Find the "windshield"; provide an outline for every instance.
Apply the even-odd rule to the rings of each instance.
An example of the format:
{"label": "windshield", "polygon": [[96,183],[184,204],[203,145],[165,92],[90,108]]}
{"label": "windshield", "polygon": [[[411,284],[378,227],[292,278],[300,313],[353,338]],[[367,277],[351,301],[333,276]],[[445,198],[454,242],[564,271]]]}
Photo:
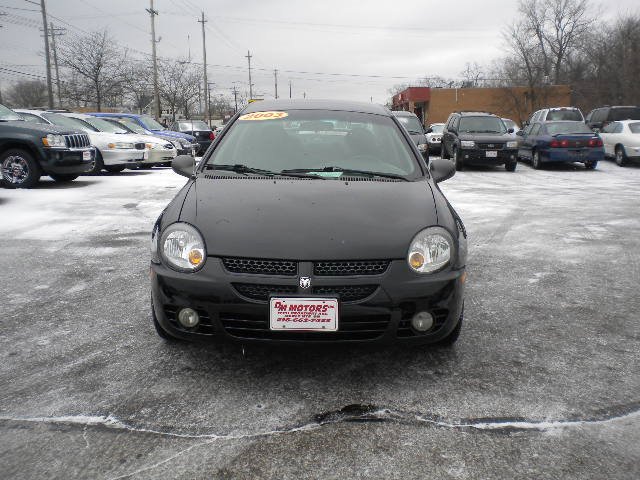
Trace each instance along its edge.
{"label": "windshield", "polygon": [[179,122],[179,128],[181,131],[186,130],[210,130],[210,129],[207,124],[203,121],[194,120],[196,121],[191,121]]}
{"label": "windshield", "polygon": [[640,122],[636,122],[634,123],[630,123],[628,126],[631,133],[635,134],[639,134],[640,132]]}
{"label": "windshield", "polygon": [[112,120],[113,122],[121,124],[132,131],[138,134],[147,134],[147,130],[142,127],[134,121],[128,118],[121,118]]}
{"label": "windshield", "polygon": [[[280,173],[285,170],[305,170],[312,172],[333,169],[332,173],[318,173],[325,178],[339,178],[342,170],[358,170],[407,176],[414,175],[420,171],[412,150],[391,118],[379,115],[340,111],[308,110],[292,110],[285,112],[270,112],[262,114],[276,117],[263,120],[253,117],[242,116],[232,125],[219,146],[207,160],[207,165],[243,165],[250,168]],[[249,114],[256,116],[261,113]]]}
{"label": "windshield", "polygon": [[76,130],[80,130],[86,132],[96,132],[97,130],[93,127],[82,120],[62,115],[55,113],[43,113],[42,117],[51,122],[52,124]]}
{"label": "windshield", "polygon": [[83,119],[88,123],[95,127],[98,131],[111,133],[122,134],[127,133],[126,129],[122,127],[109,122],[103,119],[95,117],[90,117]]}
{"label": "windshield", "polygon": [[12,110],[0,104],[0,121],[24,121],[24,119],[18,114]]}
{"label": "windshield", "polygon": [[432,129],[432,133],[436,133],[438,134],[443,133],[445,124],[434,124],[429,127]]}
{"label": "windshield", "polygon": [[636,107],[626,107],[622,108],[612,108],[610,114],[610,121],[625,120],[629,119],[634,120],[640,120],[640,108]]}
{"label": "windshield", "polygon": [[408,132],[412,134],[416,134],[423,133],[422,125],[421,124],[417,117],[411,116],[399,116],[395,118],[397,118],[402,125],[406,128]]}
{"label": "windshield", "polygon": [[148,116],[140,116],[139,119],[143,126],[149,130],[166,130],[166,128],[152,118]]}
{"label": "windshield", "polygon": [[584,133],[593,133],[587,125],[580,121],[564,121],[566,122],[551,123],[546,125],[546,129],[549,135],[554,135],[561,134]]}
{"label": "windshield", "polygon": [[511,128],[515,130],[518,129],[517,125],[513,120],[507,119],[503,119],[503,121],[508,130],[510,128]]}
{"label": "windshield", "polygon": [[491,133],[502,134],[506,133],[506,129],[502,120],[498,117],[486,116],[471,117],[461,117],[459,124],[459,133]]}
{"label": "windshield", "polygon": [[583,117],[579,110],[575,109],[564,109],[560,110],[550,110],[547,114],[546,119],[547,121],[560,120],[567,120],[569,121],[574,120],[579,121],[583,121]]}

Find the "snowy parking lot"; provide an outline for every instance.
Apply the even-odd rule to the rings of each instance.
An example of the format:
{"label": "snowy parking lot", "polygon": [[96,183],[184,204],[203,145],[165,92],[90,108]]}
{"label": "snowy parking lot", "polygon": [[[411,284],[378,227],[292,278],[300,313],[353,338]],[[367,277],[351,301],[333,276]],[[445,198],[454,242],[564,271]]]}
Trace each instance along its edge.
{"label": "snowy parking lot", "polygon": [[464,221],[469,235],[468,279],[464,327],[458,344],[451,348],[323,348],[304,349],[165,343],[156,335],[149,317],[149,233],[157,216],[186,180],[165,168],[81,177],[70,184],[57,184],[46,178],[33,190],[0,190],[0,263],[2,298],[0,305],[0,478],[24,479],[43,478],[225,478],[546,479],[631,479],[640,477],[640,198],[640,165],[621,168],[606,160],[594,172],[575,165],[537,171],[522,163],[514,174],[499,168],[467,169],[440,186]]}

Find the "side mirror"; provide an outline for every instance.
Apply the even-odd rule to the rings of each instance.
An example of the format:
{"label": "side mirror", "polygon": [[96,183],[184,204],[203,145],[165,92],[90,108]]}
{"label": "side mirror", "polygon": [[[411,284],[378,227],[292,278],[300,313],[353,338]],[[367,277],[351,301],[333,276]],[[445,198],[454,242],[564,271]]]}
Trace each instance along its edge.
{"label": "side mirror", "polygon": [[456,171],[455,164],[451,161],[439,158],[435,158],[430,160],[429,165],[430,171],[435,182],[438,183],[446,180],[454,176]]}
{"label": "side mirror", "polygon": [[[520,130],[517,132],[516,133],[517,136],[522,136],[520,137],[524,136],[524,131],[522,130]],[[511,130],[513,130],[512,128]]]}
{"label": "side mirror", "polygon": [[186,177],[190,178],[194,175],[195,165],[195,160],[193,156],[187,155],[180,155],[173,160],[171,165],[173,170],[178,174]]}
{"label": "side mirror", "polygon": [[514,128],[509,128],[507,131],[507,133],[511,134],[514,133]]}

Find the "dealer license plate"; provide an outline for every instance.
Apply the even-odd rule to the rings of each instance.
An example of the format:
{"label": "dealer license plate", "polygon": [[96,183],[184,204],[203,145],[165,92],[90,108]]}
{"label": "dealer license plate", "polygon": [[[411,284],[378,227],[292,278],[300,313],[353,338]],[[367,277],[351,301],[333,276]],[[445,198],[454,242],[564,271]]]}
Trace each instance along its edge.
{"label": "dealer license plate", "polygon": [[338,300],[327,298],[314,298],[300,297],[280,298],[274,297],[270,299],[270,329],[280,331],[284,330],[289,331],[309,331],[332,332],[338,330]]}
{"label": "dealer license plate", "polygon": [[486,151],[486,157],[493,158],[497,158],[497,151]]}
{"label": "dealer license plate", "polygon": [[91,159],[91,152],[89,151],[84,151],[82,155],[83,162],[84,161],[90,161]]}

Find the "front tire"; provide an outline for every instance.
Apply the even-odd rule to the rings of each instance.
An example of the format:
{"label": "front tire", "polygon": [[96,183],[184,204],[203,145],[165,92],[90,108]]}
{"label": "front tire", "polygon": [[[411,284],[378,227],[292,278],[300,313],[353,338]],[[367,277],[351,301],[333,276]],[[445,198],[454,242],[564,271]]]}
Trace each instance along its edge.
{"label": "front tire", "polygon": [[31,188],[37,184],[42,174],[42,170],[32,154],[22,149],[11,149],[4,152],[0,155],[0,177],[4,186],[8,188]]}
{"label": "front tire", "polygon": [[533,152],[532,160],[532,164],[533,168],[538,170],[542,168],[542,162],[540,159],[539,153],[536,151]]}
{"label": "front tire", "polygon": [[50,177],[55,181],[59,183],[63,183],[70,182],[76,179],[80,175],[68,174],[49,174]]}
{"label": "front tire", "polygon": [[615,147],[615,160],[617,164],[621,167],[625,166],[627,164],[628,158],[625,151],[623,145],[619,145]]}
{"label": "front tire", "polygon": [[458,148],[454,147],[453,150],[453,157],[457,171],[462,171],[464,168],[464,166],[461,154],[458,149]]}
{"label": "front tire", "polygon": [[103,159],[101,153],[97,150],[96,150],[94,162],[94,166],[91,171],[88,172],[84,175],[97,175],[105,168],[104,165]]}

